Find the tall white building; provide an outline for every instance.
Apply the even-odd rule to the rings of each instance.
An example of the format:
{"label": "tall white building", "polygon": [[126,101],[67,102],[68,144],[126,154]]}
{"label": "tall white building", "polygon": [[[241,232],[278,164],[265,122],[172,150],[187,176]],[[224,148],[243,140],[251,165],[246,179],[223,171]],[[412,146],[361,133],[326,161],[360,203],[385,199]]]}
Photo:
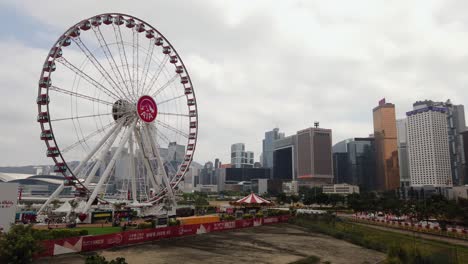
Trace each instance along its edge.
{"label": "tall white building", "polygon": [[400,119],[396,121],[397,131],[397,136],[398,158],[399,165],[400,183],[400,187],[408,187],[410,184],[410,173],[409,169],[408,150],[408,140],[407,131],[408,121],[405,117],[405,119]]}
{"label": "tall white building", "polygon": [[254,153],[251,151],[245,151],[245,145],[242,143],[231,144],[231,163],[233,168],[253,168],[254,162]]}
{"label": "tall white building", "polygon": [[451,164],[450,160],[449,141],[447,131],[447,109],[443,107],[429,106],[417,103],[413,105],[415,110],[406,113],[407,117],[407,138],[410,176],[411,180],[411,186],[418,187],[430,185],[437,187],[445,187],[452,186]]}

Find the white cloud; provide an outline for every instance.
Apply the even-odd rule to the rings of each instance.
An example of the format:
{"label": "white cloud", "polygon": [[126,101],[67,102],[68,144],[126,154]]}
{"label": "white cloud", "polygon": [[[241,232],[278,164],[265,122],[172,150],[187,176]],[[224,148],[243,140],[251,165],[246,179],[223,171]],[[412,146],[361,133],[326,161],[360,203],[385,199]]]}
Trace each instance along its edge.
{"label": "white cloud", "polygon": [[[144,20],[161,30],[177,49],[187,65],[195,87],[199,105],[200,137],[195,160],[203,162],[219,156],[223,162],[229,162],[229,148],[232,143],[243,142],[259,156],[264,132],[276,126],[290,134],[312,125],[315,120],[320,121],[322,127],[332,128],[335,142],[350,137],[365,136],[372,133],[372,109],[383,96],[397,105],[397,118],[401,118],[414,101],[423,99],[444,100],[450,98],[456,103],[467,104],[468,28],[468,20],[463,12],[465,3],[452,1],[238,1],[153,1],[144,3],[123,1],[89,1],[69,2],[49,1],[9,1],[26,17],[30,16],[46,25],[40,39],[47,47],[68,27],[82,19],[100,13],[112,11],[131,14]],[[1,105],[2,119],[7,125],[2,133],[2,148],[17,153],[3,157],[1,164],[34,163],[42,161],[36,154],[43,151],[42,143],[37,140],[37,125],[34,121],[36,111],[33,101],[39,71],[47,51],[16,42],[4,40],[0,45],[5,55],[0,62],[0,90],[14,98],[29,98],[26,107],[19,111],[12,100]],[[17,142],[15,127],[28,127],[21,135],[23,144],[27,144],[28,154],[22,153],[24,146]],[[11,114],[16,112],[20,118],[10,122]]]}

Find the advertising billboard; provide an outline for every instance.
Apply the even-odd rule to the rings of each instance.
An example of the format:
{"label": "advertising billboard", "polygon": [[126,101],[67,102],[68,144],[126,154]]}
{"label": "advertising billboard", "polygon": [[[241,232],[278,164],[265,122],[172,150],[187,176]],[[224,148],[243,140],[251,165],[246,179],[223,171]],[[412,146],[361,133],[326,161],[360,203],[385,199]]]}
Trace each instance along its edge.
{"label": "advertising billboard", "polygon": [[17,204],[17,200],[18,190],[19,184],[15,183],[0,183],[0,232],[7,232],[9,229],[11,224],[15,223],[15,219]]}

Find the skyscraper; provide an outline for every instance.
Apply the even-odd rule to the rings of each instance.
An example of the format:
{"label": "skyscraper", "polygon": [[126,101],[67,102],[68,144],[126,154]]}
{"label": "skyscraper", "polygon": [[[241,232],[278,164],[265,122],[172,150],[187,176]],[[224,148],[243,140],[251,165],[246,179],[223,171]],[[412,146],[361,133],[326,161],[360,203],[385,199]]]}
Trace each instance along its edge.
{"label": "skyscraper", "polygon": [[362,190],[370,191],[375,189],[375,155],[374,138],[353,138],[351,139],[347,139],[337,143],[333,147],[333,164],[334,182],[338,184],[345,183],[353,185],[358,185]]}
{"label": "skyscraper", "polygon": [[466,177],[464,167],[465,162],[465,158],[463,146],[463,142],[461,133],[466,130],[465,123],[464,105],[454,105],[449,99],[445,102],[441,102],[423,101],[418,103],[435,106],[447,108],[447,125],[449,144],[450,153],[450,157],[452,176],[452,181],[454,185],[463,185],[464,178]]}
{"label": "skyscraper", "polygon": [[426,101],[427,102],[416,102],[413,106],[414,110],[406,113],[408,121],[407,133],[408,137],[409,171],[410,169],[411,186],[418,187],[429,185],[437,187],[445,187],[452,186],[452,178],[449,145],[449,139],[447,131],[447,109],[443,107],[437,107]]}
{"label": "skyscraper", "polygon": [[253,168],[254,162],[254,153],[251,151],[245,151],[245,147],[244,143],[237,143],[231,145],[231,163],[233,168]]}
{"label": "skyscraper", "polygon": [[400,178],[400,187],[406,187],[410,186],[410,179],[409,164],[407,144],[407,118],[397,120],[397,132],[398,154],[399,168]]}
{"label": "skyscraper", "polygon": [[395,112],[395,105],[390,103],[386,103],[385,99],[382,99],[379,103],[379,105],[373,109],[374,139],[375,137],[376,165],[376,185],[378,190],[392,190],[396,189],[400,186],[397,144],[397,134]]}
{"label": "skyscraper", "polygon": [[332,140],[332,133],[331,129],[326,129],[316,127],[297,131],[297,173],[300,185],[311,186],[321,186],[333,183]]}
{"label": "skyscraper", "polygon": [[274,141],[279,139],[284,138],[284,133],[279,133],[279,128],[275,128],[271,131],[269,131],[265,132],[265,138],[263,139],[262,150],[262,160],[261,160],[263,167],[268,168],[273,168],[273,157],[274,145]]}

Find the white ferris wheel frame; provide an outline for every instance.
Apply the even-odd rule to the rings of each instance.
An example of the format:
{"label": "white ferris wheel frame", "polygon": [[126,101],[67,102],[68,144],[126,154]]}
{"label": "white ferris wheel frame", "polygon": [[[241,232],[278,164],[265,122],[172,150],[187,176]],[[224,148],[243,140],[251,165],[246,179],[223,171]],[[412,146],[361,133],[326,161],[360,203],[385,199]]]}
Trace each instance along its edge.
{"label": "white ferris wheel frame", "polygon": [[[135,169],[135,146],[142,150],[143,162],[150,183],[158,192],[145,203],[150,212],[154,212],[154,206],[158,205],[165,197],[174,202],[174,191],[182,180],[189,169],[196,147],[198,132],[198,114],[195,94],[190,76],[181,58],[175,49],[165,37],[156,29],[144,21],[129,15],[117,13],[104,13],[82,20],[71,27],[62,34],[52,47],[44,63],[39,82],[37,103],[38,107],[38,119],[41,129],[41,138],[45,143],[48,151],[55,164],[54,170],[64,175],[64,180],[43,205],[38,212],[43,212],[51,202],[67,187],[73,187],[77,190],[86,193],[86,206],[81,210],[81,214],[87,214],[91,209],[93,202],[97,199],[105,204],[109,202],[98,196],[112,171],[117,160],[121,154],[125,144],[129,145],[132,189],[132,204],[138,204],[137,197]],[[73,170],[70,167],[61,152],[54,133],[49,108],[49,91],[52,90],[90,100],[100,100],[58,87],[52,85],[51,77],[57,62],[69,69],[92,85],[109,95],[118,95],[116,99],[121,99],[120,95],[125,93],[120,85],[113,80],[110,73],[104,69],[80,38],[80,31],[86,31],[91,29],[95,32],[99,42],[107,45],[104,38],[100,32],[99,26],[114,27],[115,32],[125,26],[133,31],[133,42],[141,32],[161,45],[166,61],[161,63],[171,62],[176,67],[176,74],[171,81],[180,78],[184,90],[182,95],[158,103],[162,104],[185,96],[188,109],[188,134],[158,120],[154,121],[159,125],[180,134],[187,138],[183,163],[179,167],[174,177],[170,179],[167,174],[160,155],[158,144],[155,137],[158,132],[154,123],[145,123],[133,112],[124,113]],[[108,83],[114,83],[114,91],[110,91],[101,84],[62,57],[62,50],[72,42],[76,44],[101,74]],[[126,130],[116,150],[93,191],[89,189],[90,184],[95,178],[97,170],[104,164],[105,157],[116,140],[120,132],[125,126]],[[126,85],[116,63],[109,60],[110,50],[101,45],[115,76],[119,79],[118,73]],[[85,167],[93,157],[94,164],[90,171],[86,174]],[[135,69],[132,74],[128,70],[128,77],[133,85],[131,78],[135,78]],[[128,96],[133,96],[134,101],[139,98],[129,91]],[[152,97],[166,87],[160,87]],[[136,83],[140,80],[136,69]],[[156,170],[151,162],[158,164]],[[140,125],[138,130],[137,123]]]}

